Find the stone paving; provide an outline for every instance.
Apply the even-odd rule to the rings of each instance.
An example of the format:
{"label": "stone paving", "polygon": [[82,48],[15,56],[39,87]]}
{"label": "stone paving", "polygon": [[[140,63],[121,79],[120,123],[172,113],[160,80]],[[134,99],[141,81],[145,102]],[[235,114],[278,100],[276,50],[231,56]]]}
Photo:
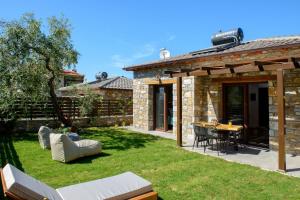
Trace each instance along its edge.
{"label": "stone paving", "polygon": [[[253,166],[258,167],[265,170],[277,171],[278,161],[278,152],[267,149],[260,148],[247,146],[241,147],[236,152],[233,148],[229,148],[227,153],[220,152],[219,157],[216,150],[212,150],[211,148],[207,148],[205,154],[203,147],[200,147],[200,143],[198,148],[193,148],[192,143],[193,145],[193,140],[191,139],[184,142],[183,148],[189,151],[211,156],[223,159],[231,162],[235,162],[243,164],[247,164]],[[298,177],[300,177],[300,156],[294,156],[290,154],[286,154],[286,158],[287,172],[282,174]],[[146,134],[149,134],[165,138],[176,140],[176,135],[169,133],[162,132],[158,131],[147,131],[131,127],[127,127],[127,129],[139,132]]]}

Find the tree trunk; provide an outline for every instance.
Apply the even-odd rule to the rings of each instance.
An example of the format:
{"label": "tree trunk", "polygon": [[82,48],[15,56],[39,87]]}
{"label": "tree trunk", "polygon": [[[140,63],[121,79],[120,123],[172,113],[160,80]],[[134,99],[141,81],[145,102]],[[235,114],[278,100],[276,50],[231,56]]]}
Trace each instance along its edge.
{"label": "tree trunk", "polygon": [[46,66],[47,70],[51,72],[51,76],[52,75],[48,81],[48,84],[50,91],[49,90],[51,100],[55,111],[57,115],[59,121],[63,123],[64,125],[68,127],[72,126],[72,123],[70,119],[68,119],[64,116],[60,106],[58,102],[57,96],[55,92],[55,75],[54,70],[51,69],[50,64],[50,58],[47,58],[46,61]]}

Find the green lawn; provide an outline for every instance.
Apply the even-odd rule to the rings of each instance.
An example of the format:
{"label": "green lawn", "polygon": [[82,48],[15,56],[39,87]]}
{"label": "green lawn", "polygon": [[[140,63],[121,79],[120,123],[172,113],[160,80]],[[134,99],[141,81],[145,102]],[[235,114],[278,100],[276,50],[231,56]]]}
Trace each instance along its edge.
{"label": "green lawn", "polygon": [[116,128],[90,128],[85,130],[83,137],[98,140],[104,144],[103,153],[99,156],[84,158],[68,164],[64,164],[51,160],[51,154],[49,150],[42,150],[39,145],[36,134],[24,134],[22,136],[16,136],[12,138],[13,142],[8,138],[2,138],[0,147],[1,165],[7,160],[30,175],[56,188],[68,185],[110,176],[127,171],[131,171],[145,178],[153,183],[154,190],[158,192],[161,199],[179,200],[190,199],[300,199],[300,179],[290,177],[274,172],[264,171],[254,167],[228,162],[220,159],[189,152],[177,147],[175,141],[137,133]]}

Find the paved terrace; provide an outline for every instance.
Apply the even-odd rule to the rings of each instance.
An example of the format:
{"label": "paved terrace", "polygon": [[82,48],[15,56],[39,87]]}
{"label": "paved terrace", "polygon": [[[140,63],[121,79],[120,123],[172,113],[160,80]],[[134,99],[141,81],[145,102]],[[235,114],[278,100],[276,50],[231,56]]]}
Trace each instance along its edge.
{"label": "paved terrace", "polygon": [[[218,157],[217,151],[210,148],[206,148],[206,152],[204,153],[203,147],[200,147],[200,142],[198,148],[192,148],[193,140],[189,140],[184,142],[183,147],[186,150],[223,159],[231,162],[235,162],[243,164],[247,164],[253,166],[258,167],[265,170],[277,171],[278,163],[278,152],[266,149],[262,149],[260,148],[247,146],[240,148],[236,152],[232,147],[228,148],[228,153],[220,152]],[[286,154],[286,158],[287,172],[283,174],[291,176],[300,177],[300,156],[294,156],[290,154]],[[161,137],[176,140],[176,135],[169,133],[157,131],[147,131],[131,127],[126,128],[130,130]]]}

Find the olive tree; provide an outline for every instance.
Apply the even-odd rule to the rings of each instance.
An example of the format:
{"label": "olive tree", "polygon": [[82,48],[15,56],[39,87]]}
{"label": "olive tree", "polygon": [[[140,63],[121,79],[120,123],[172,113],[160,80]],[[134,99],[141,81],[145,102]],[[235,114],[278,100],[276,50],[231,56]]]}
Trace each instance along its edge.
{"label": "olive tree", "polygon": [[16,103],[21,104],[29,101],[36,102],[50,98],[52,102],[57,117],[65,126],[71,126],[71,121],[64,116],[60,106],[55,92],[59,78],[64,68],[69,67],[76,64],[79,53],[75,50],[71,40],[71,28],[68,19],[52,17],[48,19],[48,26],[43,26],[42,21],[37,19],[31,14],[25,14],[18,20],[1,22],[0,25],[0,113],[2,119],[12,119],[15,115],[14,106]]}

